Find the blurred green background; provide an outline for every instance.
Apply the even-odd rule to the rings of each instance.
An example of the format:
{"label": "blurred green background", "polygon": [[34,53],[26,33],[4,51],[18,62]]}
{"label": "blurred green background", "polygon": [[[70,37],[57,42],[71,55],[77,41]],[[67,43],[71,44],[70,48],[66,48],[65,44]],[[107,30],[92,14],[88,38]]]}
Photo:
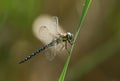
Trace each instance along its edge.
{"label": "blurred green background", "polygon": [[[43,44],[33,35],[32,26],[34,21],[38,16],[46,14],[53,16],[58,16],[59,18],[59,22],[66,31],[70,31],[74,34],[76,30],[77,26],[81,13],[84,4],[84,0],[24,0],[1,0],[0,3],[0,81],[57,81],[62,70],[67,56],[63,57],[63,59],[56,56],[56,58],[52,61],[51,62],[47,60],[44,56],[45,55],[39,55],[35,57],[31,60],[30,61],[20,65],[18,63],[21,59],[22,58],[27,55],[34,51],[36,49],[43,46]],[[119,0],[93,0],[86,17],[82,28],[78,39],[76,43],[74,51],[72,55],[71,62],[70,62],[67,74],[65,81],[120,81],[120,45],[120,9]]]}

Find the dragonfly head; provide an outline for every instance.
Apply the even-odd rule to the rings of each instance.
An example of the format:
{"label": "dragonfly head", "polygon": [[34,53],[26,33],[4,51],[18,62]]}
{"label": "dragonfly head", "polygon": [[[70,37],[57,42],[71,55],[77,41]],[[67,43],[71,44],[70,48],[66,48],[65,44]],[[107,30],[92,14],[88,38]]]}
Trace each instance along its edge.
{"label": "dragonfly head", "polygon": [[72,34],[69,32],[68,31],[66,36],[68,40],[72,40],[73,38],[73,34]]}

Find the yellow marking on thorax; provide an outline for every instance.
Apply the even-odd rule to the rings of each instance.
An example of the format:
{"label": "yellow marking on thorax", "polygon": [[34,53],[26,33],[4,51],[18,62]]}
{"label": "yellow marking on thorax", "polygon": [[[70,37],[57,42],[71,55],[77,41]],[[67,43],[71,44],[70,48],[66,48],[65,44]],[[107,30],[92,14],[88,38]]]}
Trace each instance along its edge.
{"label": "yellow marking on thorax", "polygon": [[62,36],[62,41],[66,41],[67,40],[66,33],[60,33],[61,38]]}

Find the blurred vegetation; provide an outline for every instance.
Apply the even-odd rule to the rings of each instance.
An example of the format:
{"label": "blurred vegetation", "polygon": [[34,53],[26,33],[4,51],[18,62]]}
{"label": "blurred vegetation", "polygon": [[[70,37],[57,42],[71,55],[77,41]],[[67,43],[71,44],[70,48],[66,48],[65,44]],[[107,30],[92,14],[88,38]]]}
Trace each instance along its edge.
{"label": "blurred vegetation", "polygon": [[[42,55],[37,56],[27,63],[20,65],[18,63],[21,58],[29,54],[35,50],[43,45],[33,34],[32,30],[32,26],[35,19],[39,16],[43,14],[48,14],[52,16],[55,15],[59,17],[60,21],[60,23],[66,31],[71,31],[69,32],[75,33],[76,28],[78,23],[79,17],[81,14],[81,10],[84,4],[84,0],[59,0],[61,1],[53,0],[51,1],[47,0],[41,1],[43,0],[24,0],[26,1],[20,0],[1,0],[0,3],[0,81],[53,81],[57,81],[65,63],[66,59],[62,59],[57,56],[56,57],[52,62],[47,61],[47,59]],[[72,55],[72,57],[67,74],[68,75],[65,80],[68,81],[120,81],[120,60],[119,62],[120,54],[120,41],[119,37],[120,33],[120,12],[119,5],[120,1],[116,0],[93,0],[92,4],[91,5],[86,18],[78,39],[77,43],[76,43],[74,52]]]}

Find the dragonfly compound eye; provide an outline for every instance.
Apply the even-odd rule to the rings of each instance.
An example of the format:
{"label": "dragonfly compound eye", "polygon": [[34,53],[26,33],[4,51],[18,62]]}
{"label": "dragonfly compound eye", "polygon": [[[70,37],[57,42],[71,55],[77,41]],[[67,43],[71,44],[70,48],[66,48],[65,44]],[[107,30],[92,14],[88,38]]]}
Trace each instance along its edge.
{"label": "dragonfly compound eye", "polygon": [[73,35],[69,32],[68,31],[66,37],[71,40],[73,37]]}

